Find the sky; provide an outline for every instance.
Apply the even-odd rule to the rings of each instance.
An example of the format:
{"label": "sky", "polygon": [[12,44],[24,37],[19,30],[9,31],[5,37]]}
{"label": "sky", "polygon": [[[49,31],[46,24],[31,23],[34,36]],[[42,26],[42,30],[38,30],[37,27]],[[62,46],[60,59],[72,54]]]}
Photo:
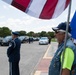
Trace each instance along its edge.
{"label": "sky", "polygon": [[[47,31],[45,32],[52,31],[52,27],[56,27],[59,23],[67,21],[68,12],[68,8],[58,17],[54,19],[44,20],[32,17],[19,10],[4,2],[0,0],[0,27],[5,27],[3,26],[7,27],[13,31],[18,31],[23,30],[27,32],[33,31],[36,32]],[[76,8],[75,4],[76,6],[76,0],[72,0],[72,4],[71,11],[70,22],[75,12]]]}

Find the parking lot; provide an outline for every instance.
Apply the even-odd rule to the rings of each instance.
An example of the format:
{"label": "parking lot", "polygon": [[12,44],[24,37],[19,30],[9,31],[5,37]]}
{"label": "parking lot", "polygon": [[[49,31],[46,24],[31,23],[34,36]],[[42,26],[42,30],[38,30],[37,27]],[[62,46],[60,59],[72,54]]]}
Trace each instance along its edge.
{"label": "parking lot", "polygon": [[[38,42],[34,42],[30,44],[29,43],[25,43],[21,45],[21,54],[20,67],[20,74],[23,75],[31,75],[32,71],[33,73],[34,71],[36,67],[36,66],[41,59],[42,57],[45,53],[48,47],[48,45],[39,45],[39,43]],[[7,49],[9,47],[4,46],[0,46],[0,75],[9,75],[9,65],[8,61],[7,54],[6,55]]]}

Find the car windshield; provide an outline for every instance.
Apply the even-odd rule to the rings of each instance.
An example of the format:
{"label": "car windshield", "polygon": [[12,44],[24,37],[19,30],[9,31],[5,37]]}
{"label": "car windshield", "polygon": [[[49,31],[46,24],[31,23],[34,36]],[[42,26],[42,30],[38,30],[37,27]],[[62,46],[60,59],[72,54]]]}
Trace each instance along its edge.
{"label": "car windshield", "polygon": [[23,36],[18,37],[24,39],[26,37]]}
{"label": "car windshield", "polygon": [[49,38],[46,37],[42,37],[41,40],[45,40]]}
{"label": "car windshield", "polygon": [[4,39],[9,39],[13,37],[10,36],[8,36]]}
{"label": "car windshield", "polygon": [[3,39],[4,40],[9,41],[7,40],[12,40],[12,36],[8,36]]}
{"label": "car windshield", "polygon": [[12,37],[13,36],[8,36],[3,39],[11,39]]}
{"label": "car windshield", "polygon": [[25,36],[20,36],[19,39],[21,40],[25,39]]}

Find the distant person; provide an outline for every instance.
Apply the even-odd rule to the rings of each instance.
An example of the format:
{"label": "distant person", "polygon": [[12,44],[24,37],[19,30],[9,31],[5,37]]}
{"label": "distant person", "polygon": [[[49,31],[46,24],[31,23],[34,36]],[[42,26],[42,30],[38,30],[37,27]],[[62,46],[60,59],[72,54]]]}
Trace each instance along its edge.
{"label": "distant person", "polygon": [[28,42],[29,40],[29,45],[31,42],[31,38],[29,36]]}
{"label": "distant person", "polygon": [[51,42],[51,37],[47,38],[49,39],[49,45]]}
{"label": "distant person", "polygon": [[[62,63],[62,58],[64,49],[65,36],[66,30],[66,23],[61,23],[56,27],[52,29],[55,31],[55,36],[57,39],[59,46],[58,44],[58,48],[53,58],[52,59],[51,63],[49,67],[49,74],[47,75],[60,75],[60,71]],[[69,25],[68,30],[68,34],[66,43],[65,50],[64,58],[63,59],[64,59],[62,68],[61,75],[76,75],[76,47],[71,39],[71,33],[70,35],[71,31],[71,27]]]}
{"label": "distant person", "polygon": [[33,44],[33,37],[31,37],[31,41]]}
{"label": "distant person", "polygon": [[7,55],[9,59],[9,75],[20,75],[19,68],[20,54],[20,52],[21,42],[18,38],[19,33],[17,32],[12,32],[12,39],[13,39],[10,44],[7,50]]}

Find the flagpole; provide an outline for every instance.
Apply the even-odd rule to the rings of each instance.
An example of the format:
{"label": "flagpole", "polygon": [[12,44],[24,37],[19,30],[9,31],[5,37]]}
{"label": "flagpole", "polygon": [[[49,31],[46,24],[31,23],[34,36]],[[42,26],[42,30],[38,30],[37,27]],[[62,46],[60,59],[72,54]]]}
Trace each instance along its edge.
{"label": "flagpole", "polygon": [[65,40],[64,45],[64,49],[62,57],[62,62],[60,71],[60,75],[62,75],[62,70],[64,59],[65,51],[67,39],[68,34],[68,30],[70,18],[71,10],[72,0],[70,0],[70,2],[68,12],[67,22],[66,25],[67,25],[66,28]]}

